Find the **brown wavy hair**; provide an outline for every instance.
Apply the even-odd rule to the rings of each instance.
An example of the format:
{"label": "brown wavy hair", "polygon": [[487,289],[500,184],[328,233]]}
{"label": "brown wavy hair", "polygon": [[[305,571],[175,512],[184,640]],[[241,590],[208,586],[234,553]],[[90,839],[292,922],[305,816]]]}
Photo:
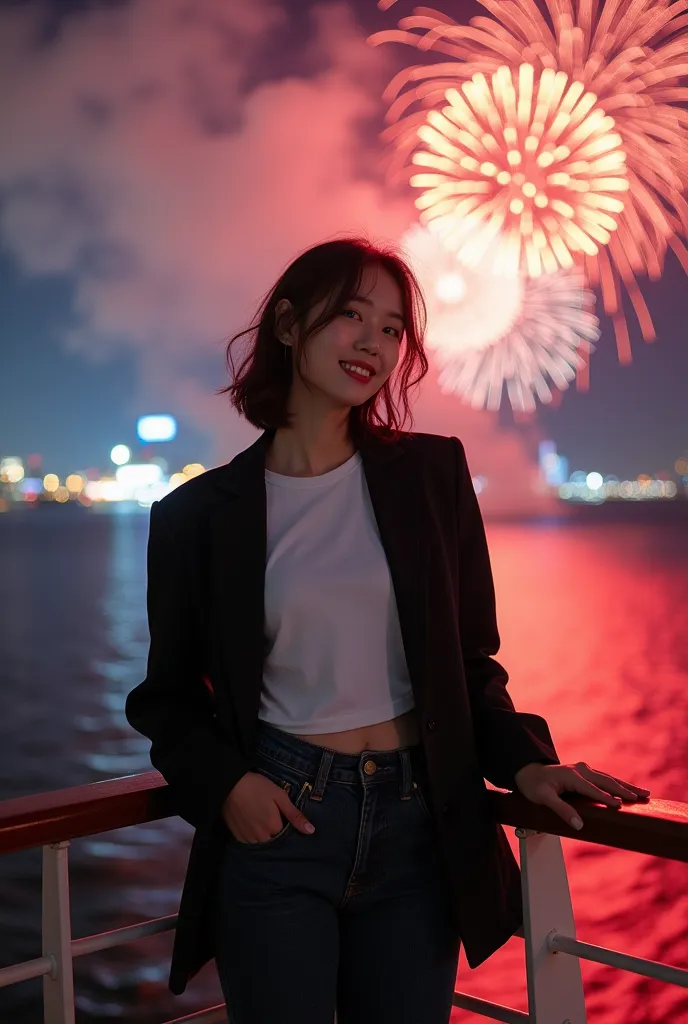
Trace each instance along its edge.
{"label": "brown wavy hair", "polygon": [[[266,431],[289,425],[288,401],[292,380],[292,359],[284,356],[285,348],[276,335],[275,306],[284,297],[292,303],[291,315],[281,327],[288,328],[296,324],[300,327],[296,349],[296,365],[300,367],[303,350],[308,338],[331,322],[358,292],[365,270],[370,267],[382,267],[393,277],[401,291],[405,326],[401,359],[393,373],[375,395],[361,405],[351,408],[350,429],[354,439],[371,432],[390,440],[398,436],[412,420],[408,393],[418,385],[428,371],[428,362],[423,345],[426,317],[426,307],[418,281],[405,259],[392,244],[375,244],[361,237],[342,237],[313,246],[302,253],[290,264],[262,302],[250,326],[232,337],[227,343],[226,358],[231,382],[218,392],[228,394],[232,405],[253,425]],[[247,349],[237,370],[234,366],[234,348],[241,338],[248,338]],[[326,305],[313,323],[306,327],[309,314],[322,301]]]}

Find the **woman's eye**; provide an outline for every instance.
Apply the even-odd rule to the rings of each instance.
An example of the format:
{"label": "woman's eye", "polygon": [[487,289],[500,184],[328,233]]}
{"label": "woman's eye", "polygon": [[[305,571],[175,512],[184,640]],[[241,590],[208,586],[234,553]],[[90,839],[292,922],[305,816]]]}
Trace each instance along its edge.
{"label": "woman's eye", "polygon": [[[346,308],[341,311],[341,315],[342,315],[350,319],[356,318],[361,319],[361,314],[356,310],[352,308]],[[401,331],[396,328],[391,326],[388,326],[383,329],[387,332],[391,332],[393,337],[400,341],[401,338]]]}

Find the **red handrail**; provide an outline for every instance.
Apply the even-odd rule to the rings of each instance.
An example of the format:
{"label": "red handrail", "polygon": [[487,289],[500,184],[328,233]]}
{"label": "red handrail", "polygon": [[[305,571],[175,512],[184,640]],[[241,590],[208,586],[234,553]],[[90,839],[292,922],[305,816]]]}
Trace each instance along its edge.
{"label": "red handrail", "polygon": [[[176,813],[168,786],[159,773],[153,771],[130,776],[0,802],[0,853],[13,852],[159,819]],[[575,796],[567,798],[578,810],[585,823],[580,833],[571,828],[552,811],[532,803],[519,794],[490,790],[488,794],[491,809],[496,820],[503,824],[580,839],[602,845],[688,862],[688,804],[658,799],[636,804],[627,804],[617,811]]]}
{"label": "red handrail", "polygon": [[84,836],[97,834],[118,828],[147,822],[175,814],[167,784],[159,772],[151,772],[7,800],[0,803],[0,853],[12,852]]}

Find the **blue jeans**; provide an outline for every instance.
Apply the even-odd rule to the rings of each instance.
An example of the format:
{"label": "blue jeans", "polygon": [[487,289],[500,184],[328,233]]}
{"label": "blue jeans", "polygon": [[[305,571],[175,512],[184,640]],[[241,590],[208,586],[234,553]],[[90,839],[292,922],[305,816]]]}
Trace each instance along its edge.
{"label": "blue jeans", "polygon": [[283,787],[317,830],[308,836],[287,823],[270,841],[252,844],[239,843],[229,832],[219,882],[216,961],[231,1024],[332,1024],[336,1007],[338,1024],[448,1024],[461,946],[457,926],[452,916],[428,798],[427,776],[422,746],[349,755],[314,745],[261,722],[253,768]]}

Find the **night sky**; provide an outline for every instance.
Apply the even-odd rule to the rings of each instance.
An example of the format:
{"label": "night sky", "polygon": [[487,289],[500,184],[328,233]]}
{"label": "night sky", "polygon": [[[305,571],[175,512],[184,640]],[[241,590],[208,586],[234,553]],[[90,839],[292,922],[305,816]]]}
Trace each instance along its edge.
{"label": "night sky", "polygon": [[[11,117],[0,116],[0,339],[1,352],[0,455],[43,454],[45,468],[59,473],[106,465],[114,443],[135,444],[134,421],[142,412],[172,412],[180,421],[180,438],[166,451],[175,467],[188,461],[219,462],[250,441],[223,412],[224,401],[212,393],[224,380],[222,337],[243,327],[247,314],[292,254],[324,236],[362,226],[389,237],[413,213],[408,194],[390,196],[390,210],[380,213],[382,146],[376,140],[384,108],[378,96],[391,71],[413,56],[400,48],[369,51],[341,45],[337,23],[353,34],[393,25],[413,5],[400,2],[385,15],[366,0],[347,5],[291,3],[281,6],[257,4],[266,23],[239,27],[254,48],[249,67],[218,81],[233,97],[225,106],[202,96],[203,131],[166,124],[155,149],[141,149],[146,123],[122,130],[125,105],[105,61],[105,97],[96,95],[98,33],[116,32],[137,9],[139,36],[150,30],[151,51],[160,33],[143,15],[150,4],[70,4],[56,0],[51,8],[68,17],[37,18],[52,5],[0,2],[0,32],[28,23],[43,40],[25,60],[41,70],[37,89],[23,87],[20,61],[4,62],[3,96],[13,75],[18,88],[9,97]],[[591,391],[582,394],[573,386],[536,417],[540,435],[553,438],[571,466],[625,477],[671,469],[678,456],[688,453],[688,281],[672,255],[660,282],[641,282],[658,333],[657,343],[644,344],[630,314],[633,364],[619,366],[611,324],[603,317],[603,334],[591,364]],[[280,101],[295,109],[303,101],[308,125],[318,116],[331,127],[332,139],[304,140],[306,128],[277,129]],[[260,175],[266,167],[265,194],[268,208],[257,207],[253,221],[243,214],[238,177]],[[313,82],[336,66],[330,85],[344,100],[358,89],[356,104],[314,110]],[[83,134],[70,135],[69,95],[87,102],[92,124],[78,129],[102,140],[92,146]],[[84,81],[46,114],[43,96],[51,94],[51,81],[79,80],[79,55],[83,55]],[[155,90],[155,61],[147,80],[135,78],[147,61],[140,54],[122,76],[141,89]],[[339,168],[347,146],[350,164],[339,181],[308,180],[314,169]],[[215,142],[241,132],[244,149],[228,151],[226,177]],[[466,437],[471,428],[456,399],[456,416],[445,430]],[[109,12],[121,20],[81,33],[78,24]],[[155,173],[163,175],[171,190],[156,208]],[[256,100],[263,83],[275,90],[267,113]],[[207,204],[183,201],[196,179]],[[498,426],[509,431],[513,416],[503,405]],[[347,121],[340,143],[336,137],[339,116]],[[199,2],[207,15],[224,4]],[[460,5],[462,16],[474,13],[473,4]],[[283,178],[274,178],[273,163],[284,168]],[[171,0],[164,9],[183,9],[181,1]],[[444,10],[454,15],[458,5],[444,2]],[[228,64],[239,59],[229,46]],[[148,312],[168,305],[164,316]]]}

